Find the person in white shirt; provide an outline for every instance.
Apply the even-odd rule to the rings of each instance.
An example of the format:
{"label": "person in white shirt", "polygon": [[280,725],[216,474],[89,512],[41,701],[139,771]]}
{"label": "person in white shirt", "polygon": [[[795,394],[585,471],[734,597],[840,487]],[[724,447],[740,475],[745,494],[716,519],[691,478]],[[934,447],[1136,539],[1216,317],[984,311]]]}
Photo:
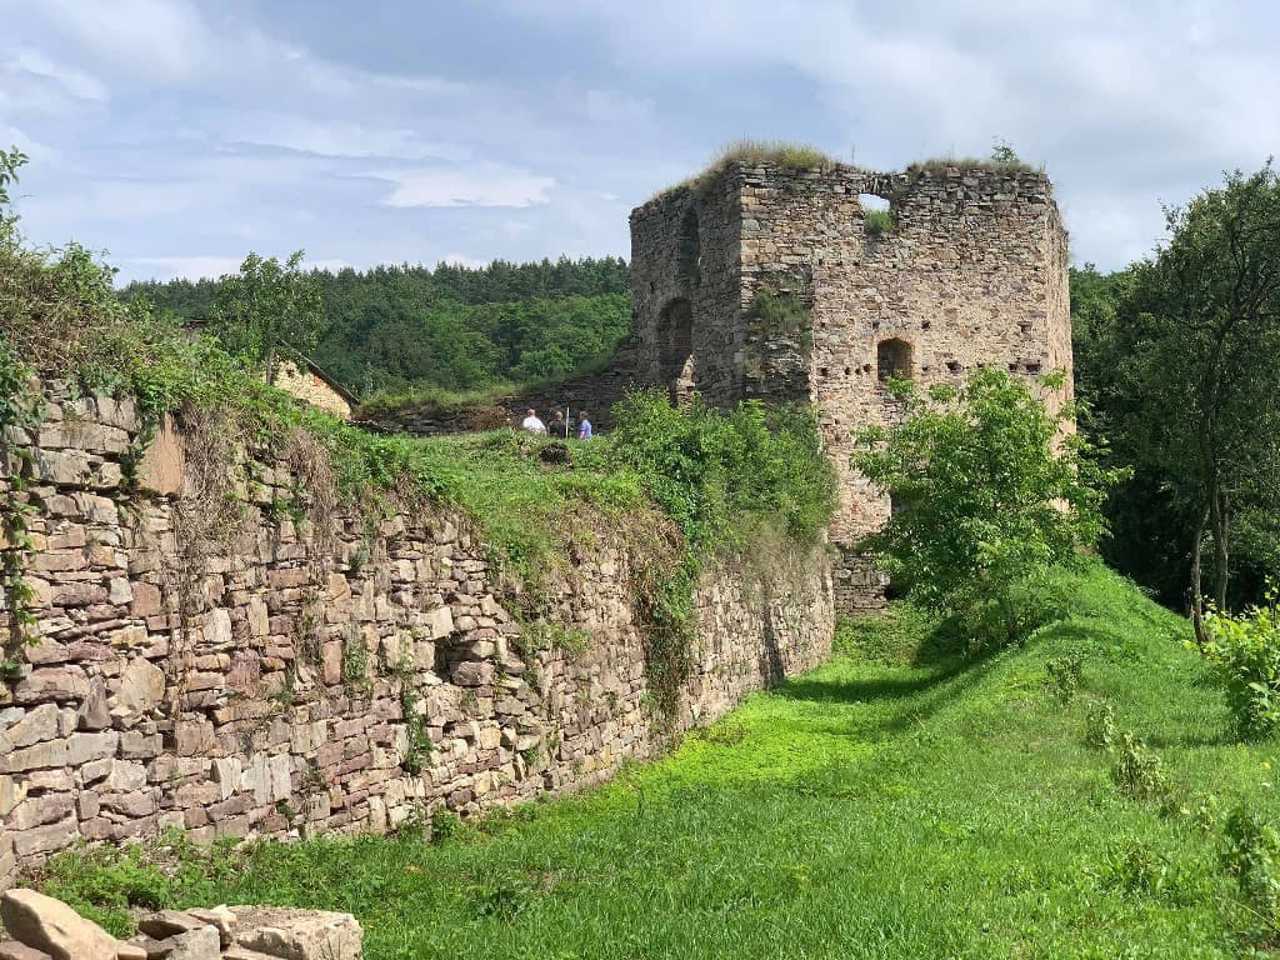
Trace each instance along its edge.
{"label": "person in white shirt", "polygon": [[543,421],[536,415],[536,411],[530,407],[521,425],[524,430],[533,434],[546,435],[548,432],[547,428]]}

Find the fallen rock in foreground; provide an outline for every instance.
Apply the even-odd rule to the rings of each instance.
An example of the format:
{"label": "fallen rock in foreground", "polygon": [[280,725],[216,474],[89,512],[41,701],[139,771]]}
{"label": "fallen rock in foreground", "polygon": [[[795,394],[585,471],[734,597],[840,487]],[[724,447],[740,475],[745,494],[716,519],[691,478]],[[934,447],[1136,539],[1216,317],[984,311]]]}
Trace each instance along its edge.
{"label": "fallen rock in foreground", "polygon": [[351,914],[288,908],[220,905],[209,909],[167,910],[148,915],[139,921],[139,935],[129,942],[120,941],[61,901],[28,889],[14,889],[0,897],[0,917],[12,940],[0,940],[0,960],[225,960],[362,960],[363,930]]}

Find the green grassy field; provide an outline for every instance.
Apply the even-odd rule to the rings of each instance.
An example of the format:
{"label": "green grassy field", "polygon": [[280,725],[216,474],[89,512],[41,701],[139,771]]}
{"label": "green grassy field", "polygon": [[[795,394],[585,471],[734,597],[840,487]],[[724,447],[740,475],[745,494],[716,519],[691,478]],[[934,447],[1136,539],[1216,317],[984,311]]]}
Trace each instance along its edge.
{"label": "green grassy field", "polygon": [[[746,704],[660,762],[630,769],[612,785],[580,797],[539,804],[433,844],[409,837],[256,846],[196,859],[172,877],[108,856],[62,858],[45,887],[80,904],[129,898],[167,904],[270,902],[353,911],[364,924],[369,960],[394,958],[1015,957],[1225,957],[1247,955],[1250,918],[1218,862],[1223,811],[1243,800],[1274,817],[1280,810],[1273,784],[1275,745],[1242,746],[1232,740],[1222,695],[1209,684],[1184,622],[1152,604],[1126,583],[1099,568],[1072,581],[1074,616],[1041,630],[1026,646],[981,659],[950,653],[911,618],[866,623],[848,633],[834,661]],[[1139,802],[1123,795],[1112,779],[1113,754],[1085,743],[1086,716],[1102,700],[1114,706],[1117,729],[1141,736],[1160,756],[1174,791],[1172,803]],[[1046,682],[1046,661],[1073,653],[1082,656],[1081,690],[1065,705]]]}

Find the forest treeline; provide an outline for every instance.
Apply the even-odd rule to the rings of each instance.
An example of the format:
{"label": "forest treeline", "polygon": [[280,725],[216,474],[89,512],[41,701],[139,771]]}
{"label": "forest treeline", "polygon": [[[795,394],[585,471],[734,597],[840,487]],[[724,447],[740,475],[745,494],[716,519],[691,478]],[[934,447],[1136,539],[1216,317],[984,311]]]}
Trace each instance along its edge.
{"label": "forest treeline", "polygon": [[[418,391],[474,391],[566,377],[606,361],[630,329],[629,275],[627,262],[616,257],[561,259],[517,264],[499,260],[479,268],[450,264],[378,266],[367,270],[310,271],[308,275],[318,288],[323,312],[317,339],[307,352],[317,364],[359,396]],[[185,318],[215,318],[230,279],[135,282],[122,289],[122,297],[145,296],[154,306]]]}
{"label": "forest treeline", "polygon": [[1234,609],[1269,598],[1268,581],[1280,571],[1280,178],[1270,163],[1254,173],[1230,172],[1221,185],[1205,189],[1185,205],[1166,209],[1167,236],[1150,256],[1116,272],[1101,273],[1091,264],[1070,272],[1076,391],[1082,403],[1080,427],[1108,446],[1106,460],[1129,471],[1129,479],[1112,491],[1106,508],[1113,534],[1102,547],[1107,560],[1176,609],[1190,609],[1198,627],[1209,608]]}

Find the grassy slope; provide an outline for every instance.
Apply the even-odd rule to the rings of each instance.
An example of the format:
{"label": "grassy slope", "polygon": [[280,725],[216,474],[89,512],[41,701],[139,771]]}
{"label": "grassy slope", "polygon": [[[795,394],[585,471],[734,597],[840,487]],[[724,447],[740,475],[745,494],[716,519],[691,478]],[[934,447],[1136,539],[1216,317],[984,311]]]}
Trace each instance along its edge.
{"label": "grassy slope", "polygon": [[[405,838],[258,846],[247,863],[157,888],[154,898],[172,902],[275,901],[354,911],[366,925],[369,957],[530,957],[1211,957],[1236,955],[1230,887],[1215,865],[1216,833],[1121,796],[1111,781],[1109,755],[1083,745],[1084,718],[1091,700],[1104,697],[1115,706],[1119,727],[1144,737],[1159,750],[1190,808],[1210,789],[1227,805],[1245,797],[1273,815],[1280,813],[1268,769],[1277,749],[1232,744],[1220,695],[1205,683],[1198,657],[1181,647],[1185,625],[1100,568],[1079,580],[1075,618],[1046,629],[1026,647],[976,662],[920,650],[912,661],[846,655],[774,692],[760,695],[662,762],[633,769],[613,785],[579,798],[548,803],[435,846]],[[1107,862],[1135,844],[1169,858],[1158,890],[1127,890]],[[1082,695],[1063,708],[1044,686],[1046,658],[1079,649],[1087,650]],[[55,893],[104,895],[120,878],[64,860]],[[862,636],[883,654],[886,633],[868,628]]]}

